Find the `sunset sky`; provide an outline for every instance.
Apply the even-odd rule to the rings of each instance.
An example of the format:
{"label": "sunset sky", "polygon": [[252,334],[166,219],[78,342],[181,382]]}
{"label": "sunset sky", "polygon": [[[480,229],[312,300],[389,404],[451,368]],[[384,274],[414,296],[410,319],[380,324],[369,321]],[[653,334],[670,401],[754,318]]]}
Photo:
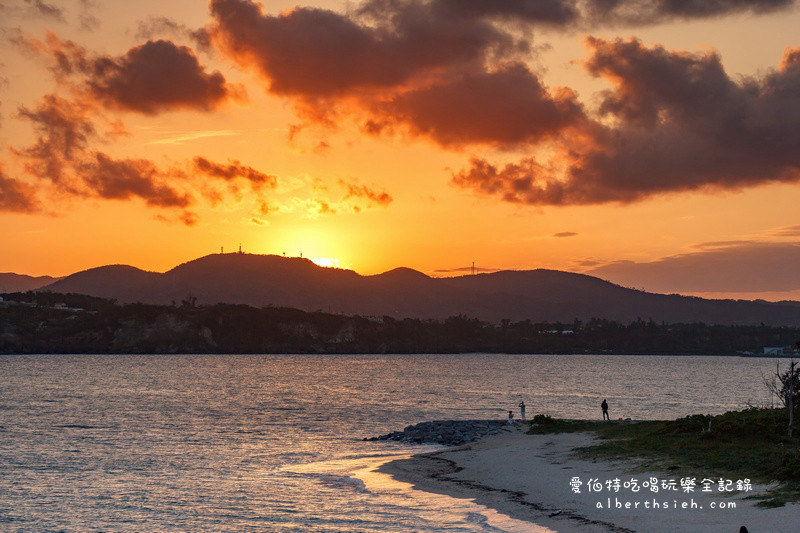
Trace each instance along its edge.
{"label": "sunset sky", "polygon": [[487,270],[546,268],[585,272],[633,287],[715,297],[800,298],[800,7],[790,0],[369,0],[365,2],[255,2],[248,0],[111,1],[0,0],[0,230],[0,272],[59,276],[102,264],[122,263],[157,272],[218,250],[299,255],[371,275],[402,265],[434,275],[451,275],[472,264]]}

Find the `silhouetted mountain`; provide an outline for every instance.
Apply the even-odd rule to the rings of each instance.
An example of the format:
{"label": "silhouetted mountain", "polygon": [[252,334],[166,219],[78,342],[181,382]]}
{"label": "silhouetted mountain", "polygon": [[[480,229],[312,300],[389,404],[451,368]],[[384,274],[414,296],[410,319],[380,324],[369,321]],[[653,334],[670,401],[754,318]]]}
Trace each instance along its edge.
{"label": "silhouetted mountain", "polygon": [[47,285],[51,284],[59,279],[49,276],[42,276],[36,277],[12,273],[0,273],[0,293],[21,292],[38,289]]}
{"label": "silhouetted mountain", "polygon": [[74,274],[42,288],[54,292],[87,294],[121,301],[169,305],[193,298],[200,304],[230,303],[257,306],[275,306],[365,315],[425,318],[443,318],[460,314],[494,322],[502,320],[567,321],[577,319],[601,318],[626,322],[640,318],[671,323],[700,321],[712,324],[747,324],[800,325],[800,306],[790,302],[774,303],[757,301],[709,300],[694,297],[654,294],[621,287],[592,276],[551,270],[509,271],[449,278],[433,278],[408,268],[399,268],[375,276],[363,276],[349,270],[322,268],[306,259],[269,255],[215,254],[185,263],[163,274],[118,265],[96,268]]}

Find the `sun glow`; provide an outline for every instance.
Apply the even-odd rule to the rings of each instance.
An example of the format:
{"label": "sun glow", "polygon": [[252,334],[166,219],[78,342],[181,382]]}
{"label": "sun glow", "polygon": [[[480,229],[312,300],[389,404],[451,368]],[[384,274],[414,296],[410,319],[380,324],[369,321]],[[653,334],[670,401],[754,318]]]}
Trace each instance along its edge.
{"label": "sun glow", "polygon": [[351,267],[341,262],[338,258],[318,257],[315,257],[310,260],[317,265],[326,268],[342,268],[346,269]]}

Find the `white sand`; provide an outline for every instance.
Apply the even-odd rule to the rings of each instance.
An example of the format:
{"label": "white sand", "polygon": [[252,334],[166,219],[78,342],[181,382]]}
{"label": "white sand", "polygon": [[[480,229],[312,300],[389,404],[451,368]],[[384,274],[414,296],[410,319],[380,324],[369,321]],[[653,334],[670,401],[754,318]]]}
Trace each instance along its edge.
{"label": "white sand", "polygon": [[[419,490],[469,499],[519,520],[527,520],[555,531],[570,532],[630,531],[645,532],[723,532],[738,533],[740,526],[745,525],[751,533],[765,532],[800,531],[800,505],[795,504],[775,509],[757,508],[754,501],[741,498],[765,490],[757,485],[754,492],[734,492],[724,496],[714,487],[713,493],[702,493],[700,485],[692,494],[661,490],[656,494],[645,488],[636,493],[624,488],[617,492],[587,493],[585,483],[589,478],[629,480],[635,478],[641,482],[653,477],[678,480],[682,477],[697,477],[698,484],[705,477],[718,479],[714,472],[686,472],[664,473],[635,471],[635,464],[582,461],[572,457],[574,448],[592,444],[593,436],[588,433],[528,435],[518,430],[486,438],[466,446],[421,455],[385,464],[378,469],[400,481],[413,484]],[[622,502],[632,502],[629,509],[605,509],[609,496],[613,507],[616,497]],[[579,495],[572,492],[570,481],[575,475],[584,482]],[[673,508],[675,499],[678,504],[695,502],[698,508]],[[711,509],[712,505],[736,503],[734,509]],[[662,505],[661,509],[645,508],[645,502],[652,506],[653,498]],[[603,510],[596,507],[598,502],[603,504]],[[666,501],[670,508],[663,508]],[[639,501],[639,509],[633,507]]]}

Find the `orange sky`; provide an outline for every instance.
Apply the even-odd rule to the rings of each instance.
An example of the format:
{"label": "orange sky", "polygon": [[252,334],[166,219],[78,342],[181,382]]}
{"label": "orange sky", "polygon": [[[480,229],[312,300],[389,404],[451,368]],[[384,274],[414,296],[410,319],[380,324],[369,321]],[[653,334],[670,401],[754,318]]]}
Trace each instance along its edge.
{"label": "orange sky", "polygon": [[[307,4],[327,11],[296,10],[293,2],[264,2],[255,28],[226,28],[219,13],[254,7],[248,0],[220,0],[217,12],[202,2],[19,2],[4,3],[0,139],[3,188],[0,192],[1,271],[58,276],[101,264],[122,263],[160,272],[188,259],[225,249],[327,258],[365,274],[404,265],[435,275],[475,263],[482,268],[590,270],[622,284],[667,292],[743,297],[800,298],[800,273],[767,287],[755,281],[797,251],[800,113],[800,52],[796,64],[790,51],[800,45],[800,10],[791,2],[753,2],[771,7],[701,16],[658,12],[648,21],[588,19],[562,25],[503,13],[463,21],[464,37],[453,38],[453,15],[431,18],[420,0],[425,30],[441,36],[417,51],[412,30],[378,27],[383,21],[358,12],[360,4],[330,1]],[[96,131],[70,152],[43,113],[31,118],[50,94],[58,97],[61,112],[69,105]],[[141,82],[152,62],[166,56],[175,61],[196,57],[196,68],[184,78],[179,66]],[[728,284],[691,283],[721,269],[740,269],[744,274]],[[42,171],[43,120],[48,121],[48,156],[65,166],[58,179],[50,166]],[[698,134],[702,154],[724,147],[732,151],[702,160],[680,141]],[[500,175],[475,174],[460,180],[475,158],[487,161]],[[750,128],[769,139],[770,155],[735,131]],[[600,114],[607,91],[616,91],[623,109]],[[680,276],[669,277],[651,263],[668,260],[681,263]],[[535,156],[540,166],[511,175],[502,169]],[[351,25],[329,43],[310,40],[308,27],[316,40],[341,23]],[[489,39],[474,57],[462,57],[472,40]],[[501,47],[506,38],[529,45],[509,52]],[[215,166],[206,172],[194,163],[200,156]],[[69,56],[69,68],[55,66],[60,54]],[[485,81],[486,93],[476,100],[476,84]],[[725,73],[713,71],[716,52]],[[191,32],[204,28],[206,43]],[[641,147],[629,143],[646,133]],[[160,50],[145,44],[168,41]],[[587,36],[602,39],[590,47]]]}

